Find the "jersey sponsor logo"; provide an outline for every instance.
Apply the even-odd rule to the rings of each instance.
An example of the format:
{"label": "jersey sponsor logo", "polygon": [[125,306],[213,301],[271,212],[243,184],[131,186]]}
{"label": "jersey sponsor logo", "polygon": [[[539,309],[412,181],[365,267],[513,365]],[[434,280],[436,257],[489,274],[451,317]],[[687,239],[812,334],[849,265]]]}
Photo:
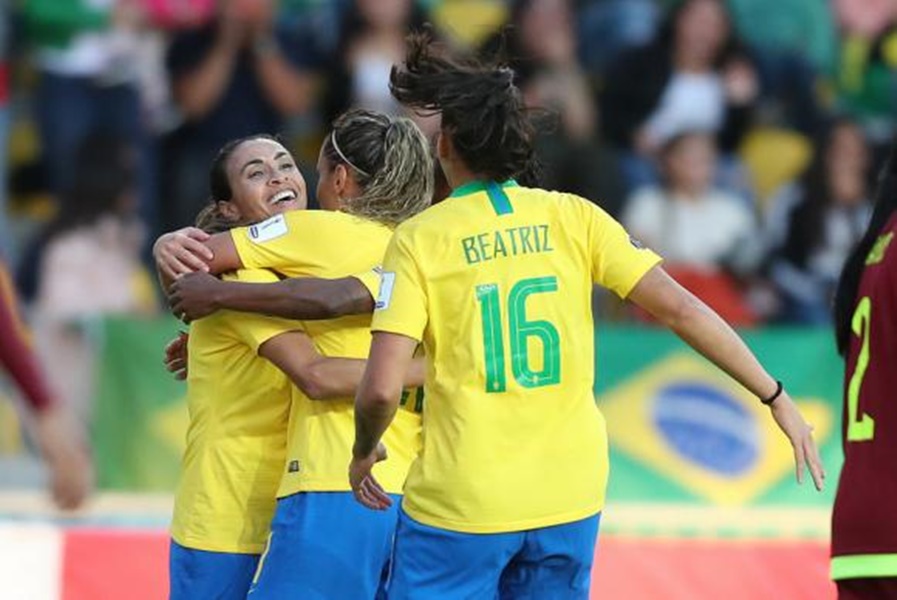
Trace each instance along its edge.
{"label": "jersey sponsor logo", "polygon": [[375,310],[383,310],[388,308],[390,304],[395,282],[395,272],[381,272],[381,273],[380,289],[375,307]]}
{"label": "jersey sponsor logo", "polygon": [[288,227],[285,219],[283,215],[277,215],[262,222],[249,227],[248,231],[249,239],[256,243],[263,243],[275,239],[284,235],[288,232]]}

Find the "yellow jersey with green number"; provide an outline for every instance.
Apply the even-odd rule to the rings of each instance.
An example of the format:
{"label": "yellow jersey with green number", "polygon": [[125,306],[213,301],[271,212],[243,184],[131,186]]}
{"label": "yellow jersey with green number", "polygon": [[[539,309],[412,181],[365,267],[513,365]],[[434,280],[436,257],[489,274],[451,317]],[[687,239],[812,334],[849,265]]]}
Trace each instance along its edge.
{"label": "yellow jersey with green number", "polygon": [[[387,227],[340,212],[318,211],[293,211],[273,218],[256,226],[233,230],[231,234],[244,267],[269,268],[291,277],[311,276],[329,278],[357,276],[376,298],[379,281],[374,269],[378,270],[393,231]],[[289,429],[287,455],[278,498],[304,491],[349,491],[348,470],[354,436],[354,397],[312,401],[298,389],[294,387]],[[384,442],[388,449],[390,459],[375,466],[374,474],[389,493],[401,493],[410,464],[420,448],[421,410],[421,391],[411,390],[404,394],[403,408],[384,436]],[[323,356],[366,359],[369,352],[371,314],[349,316],[336,319],[304,322],[303,328]]]}
{"label": "yellow jersey with green number", "polygon": [[429,365],[425,391],[423,447],[408,476],[402,508],[417,521],[443,529],[475,533],[511,532],[571,522],[596,514],[603,507],[608,468],[605,423],[594,401],[594,332],[591,308],[592,283],[601,284],[625,298],[637,283],[661,258],[631,239],[618,223],[592,203],[577,196],[521,187],[512,181],[503,184],[475,182],[455,190],[450,198],[397,227],[384,260],[382,284],[371,330],[399,334],[422,341]]}
{"label": "yellow jersey with green number", "polygon": [[[206,551],[259,554],[264,550],[275,507],[275,498],[285,459],[291,392],[290,380],[272,364],[258,355],[259,346],[281,333],[301,328],[299,322],[228,311],[220,311],[191,324],[188,345],[187,403],[190,417],[185,451],[175,501],[171,532],[173,539],[182,546]],[[243,270],[227,279],[260,283],[279,280],[273,272]]]}

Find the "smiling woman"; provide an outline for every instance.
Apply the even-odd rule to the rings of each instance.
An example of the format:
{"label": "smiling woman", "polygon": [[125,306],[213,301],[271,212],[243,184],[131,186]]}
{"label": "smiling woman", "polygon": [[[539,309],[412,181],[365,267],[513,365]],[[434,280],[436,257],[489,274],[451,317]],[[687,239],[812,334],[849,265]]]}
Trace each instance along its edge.
{"label": "smiling woman", "polygon": [[210,170],[211,203],[215,205],[224,217],[231,219],[235,225],[254,223],[289,210],[305,209],[307,202],[305,181],[295,164],[293,157],[275,138],[267,135],[259,135],[230,142],[221,149]]}

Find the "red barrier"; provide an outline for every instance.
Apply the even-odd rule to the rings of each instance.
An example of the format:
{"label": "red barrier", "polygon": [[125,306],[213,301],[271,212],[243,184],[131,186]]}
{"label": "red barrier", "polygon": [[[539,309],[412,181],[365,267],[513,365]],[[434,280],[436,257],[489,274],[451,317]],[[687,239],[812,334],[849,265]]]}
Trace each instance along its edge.
{"label": "red barrier", "polygon": [[168,557],[168,536],[162,532],[137,530],[89,529],[73,529],[66,532],[64,543],[63,582],[63,600],[111,600],[115,599],[142,600],[161,600],[168,597],[167,565]]}
{"label": "red barrier", "polygon": [[[739,540],[639,539],[604,536],[600,539],[593,575],[592,599],[657,600],[701,600],[707,598],[721,598],[727,600],[751,600],[786,597],[790,600],[826,600],[835,598],[834,587],[828,579],[828,549],[826,543],[819,541],[747,541]],[[65,539],[63,578],[63,600],[98,600],[127,598],[131,600],[157,600],[167,597],[168,538],[162,531],[74,529],[66,532]]]}
{"label": "red barrier", "polygon": [[835,588],[828,578],[828,544],[818,541],[802,542],[723,540],[658,540],[613,538],[600,538],[593,574],[591,599],[663,600],[699,600],[704,599],[747,600],[786,598],[790,600],[825,600],[835,598]]}

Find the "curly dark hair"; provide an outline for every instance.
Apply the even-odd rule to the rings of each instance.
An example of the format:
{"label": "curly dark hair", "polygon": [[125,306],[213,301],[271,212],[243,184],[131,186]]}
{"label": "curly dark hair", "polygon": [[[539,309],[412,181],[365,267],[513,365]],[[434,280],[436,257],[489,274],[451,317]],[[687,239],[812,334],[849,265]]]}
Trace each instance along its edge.
{"label": "curly dark hair", "polygon": [[479,175],[498,181],[516,178],[533,180],[537,169],[534,148],[535,129],[529,112],[515,83],[514,71],[499,62],[485,62],[471,55],[452,53],[444,44],[437,42],[430,29],[409,35],[406,58],[403,65],[393,67],[390,77],[391,93],[400,103],[423,112],[441,113],[443,132],[449,135],[454,147],[467,167]]}

